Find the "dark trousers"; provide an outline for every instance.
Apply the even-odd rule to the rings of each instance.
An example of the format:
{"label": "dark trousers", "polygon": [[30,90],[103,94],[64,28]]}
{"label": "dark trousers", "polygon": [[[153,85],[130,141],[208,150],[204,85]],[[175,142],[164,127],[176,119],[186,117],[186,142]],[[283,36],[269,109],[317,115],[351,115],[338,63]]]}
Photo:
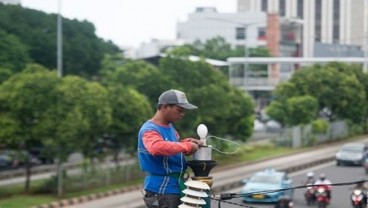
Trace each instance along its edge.
{"label": "dark trousers", "polygon": [[148,191],[146,191],[146,193],[143,199],[147,207],[148,208],[177,208],[181,203],[180,199],[180,195],[170,194],[158,194]]}

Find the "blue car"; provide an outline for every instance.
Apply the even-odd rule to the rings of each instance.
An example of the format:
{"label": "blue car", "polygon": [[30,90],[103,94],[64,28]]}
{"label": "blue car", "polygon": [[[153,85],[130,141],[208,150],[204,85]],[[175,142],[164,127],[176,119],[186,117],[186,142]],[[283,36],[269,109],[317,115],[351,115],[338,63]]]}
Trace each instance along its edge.
{"label": "blue car", "polygon": [[268,170],[258,172],[253,175],[249,180],[244,180],[245,185],[242,189],[243,201],[246,202],[278,202],[281,198],[286,197],[292,199],[293,191],[292,189],[290,190],[276,192],[272,192],[272,190],[285,189],[293,187],[292,180],[288,178],[287,173],[282,171],[276,171],[273,169],[266,169]]}

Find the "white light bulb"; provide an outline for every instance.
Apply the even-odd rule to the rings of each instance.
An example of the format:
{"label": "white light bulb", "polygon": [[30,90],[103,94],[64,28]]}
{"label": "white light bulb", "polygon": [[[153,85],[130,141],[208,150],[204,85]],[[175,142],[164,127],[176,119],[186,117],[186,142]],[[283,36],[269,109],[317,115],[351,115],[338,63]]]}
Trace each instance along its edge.
{"label": "white light bulb", "polygon": [[206,138],[208,133],[208,130],[206,126],[207,125],[201,124],[197,127],[197,134],[199,135],[200,139],[205,141]]}

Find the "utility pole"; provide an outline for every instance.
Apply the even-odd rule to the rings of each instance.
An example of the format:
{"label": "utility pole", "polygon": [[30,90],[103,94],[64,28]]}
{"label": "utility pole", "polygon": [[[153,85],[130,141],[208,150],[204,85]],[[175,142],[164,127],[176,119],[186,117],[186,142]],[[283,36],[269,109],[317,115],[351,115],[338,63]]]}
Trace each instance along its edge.
{"label": "utility pole", "polygon": [[[57,74],[61,79],[62,75],[62,29],[62,25],[61,6],[61,0],[58,0],[58,6],[57,25]],[[58,150],[58,183],[57,192],[59,197],[61,197],[63,194],[63,166],[61,158],[61,148],[59,145]]]}
{"label": "utility pole", "polygon": [[62,66],[63,68],[62,61],[62,24],[61,7],[61,0],[58,0],[58,7],[57,24],[57,73],[59,77],[62,77]]}
{"label": "utility pole", "polygon": [[364,38],[363,36],[364,40],[363,39],[364,43],[363,48],[364,54],[364,58],[363,71],[364,73],[368,73],[368,0],[365,0],[364,3]]}

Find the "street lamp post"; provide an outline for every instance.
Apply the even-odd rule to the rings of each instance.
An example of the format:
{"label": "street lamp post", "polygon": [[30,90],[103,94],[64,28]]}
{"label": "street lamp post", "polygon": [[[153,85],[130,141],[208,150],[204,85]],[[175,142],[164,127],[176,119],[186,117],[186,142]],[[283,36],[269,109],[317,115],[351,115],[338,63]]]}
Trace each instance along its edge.
{"label": "street lamp post", "polygon": [[[62,77],[62,24],[61,5],[61,0],[58,0],[58,6],[57,25],[57,75],[60,77]],[[59,154],[58,163],[58,183],[57,192],[59,197],[63,195],[63,165],[61,159],[61,147],[59,147],[58,154]]]}
{"label": "street lamp post", "polygon": [[62,24],[61,7],[61,0],[58,0],[58,7],[57,24],[57,73],[59,77],[62,77],[62,41]]}

